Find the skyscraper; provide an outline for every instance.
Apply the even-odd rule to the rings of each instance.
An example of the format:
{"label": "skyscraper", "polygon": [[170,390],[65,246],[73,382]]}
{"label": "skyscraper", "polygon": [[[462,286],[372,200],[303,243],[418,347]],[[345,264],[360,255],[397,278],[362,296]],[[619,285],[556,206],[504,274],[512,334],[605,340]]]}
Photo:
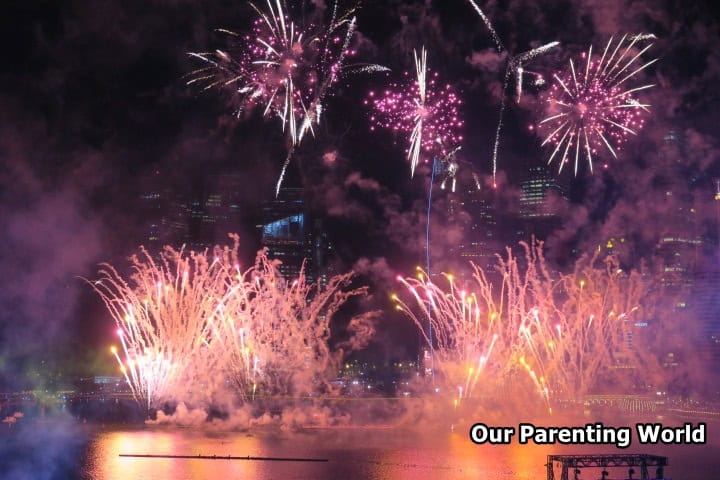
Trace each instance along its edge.
{"label": "skyscraper", "polygon": [[456,257],[460,262],[462,269],[467,266],[468,262],[472,262],[483,269],[487,269],[492,263],[496,253],[502,248],[498,230],[496,209],[493,190],[489,189],[478,190],[474,185],[465,185],[449,198],[449,212],[450,218],[460,230],[461,238],[456,246],[451,246],[451,256]]}
{"label": "skyscraper", "polygon": [[568,187],[557,176],[552,174],[549,169],[544,166],[532,166],[527,169],[527,178],[521,182],[521,193],[518,212],[519,228],[517,232],[518,240],[530,241],[532,236],[542,240],[546,239],[553,230],[559,226],[561,219],[558,210],[560,202],[568,202]]}
{"label": "skyscraper", "polygon": [[169,185],[160,170],[154,170],[149,174],[143,177],[140,182],[141,189],[140,196],[141,208],[143,217],[143,229],[141,243],[152,251],[158,251],[163,245],[171,245],[177,248],[188,242],[188,209],[186,199]]}
{"label": "skyscraper", "polygon": [[214,245],[228,243],[227,234],[237,232],[240,225],[241,217],[239,202],[243,179],[241,175],[231,173],[212,175],[198,179],[193,188],[183,189],[173,187],[158,169],[142,179],[140,199],[143,206],[144,224],[143,243],[154,252],[166,244],[178,248],[184,245],[191,249],[201,251]]}
{"label": "skyscraper", "polygon": [[227,243],[227,233],[237,233],[241,220],[240,197],[244,181],[244,176],[233,173],[218,174],[208,175],[203,181],[199,192],[195,193],[190,200],[191,235],[190,244],[193,248],[200,250],[219,244]]}
{"label": "skyscraper", "polygon": [[698,352],[702,359],[715,365],[720,359],[720,268],[716,265],[709,265],[696,275],[695,282],[690,298],[690,312],[697,322],[699,339]]}
{"label": "skyscraper", "polygon": [[[698,221],[698,216],[693,204],[694,192],[699,186],[699,172],[673,157],[669,157],[661,163],[664,167],[656,181],[665,198],[665,209],[662,221],[662,232],[656,248],[656,255],[662,262],[662,284],[673,291],[688,290],[693,286],[695,273],[699,264],[702,242]],[[669,148],[676,149],[681,153],[684,149],[684,138],[671,130],[664,139]]]}
{"label": "skyscraper", "polygon": [[665,198],[663,215],[660,221],[660,235],[654,252],[658,267],[655,272],[660,278],[664,296],[674,302],[673,316],[683,325],[683,338],[692,345],[692,356],[709,362],[718,355],[720,304],[717,299],[717,290],[720,285],[716,254],[710,246],[715,240],[714,228],[703,229],[704,208],[711,208],[715,192],[709,190],[708,185],[713,185],[693,164],[695,159],[686,159],[685,139],[682,135],[671,131],[664,137],[667,156],[662,149],[656,172],[655,183]]}
{"label": "skyscraper", "polygon": [[720,254],[718,250],[720,246],[720,180],[714,180],[711,199],[708,203],[714,211],[710,216],[710,224],[702,237],[702,244],[701,260],[698,264],[693,280],[693,286],[689,299],[690,304],[688,309],[697,322],[699,339],[698,350],[702,358],[711,365],[715,365],[720,359]]}
{"label": "skyscraper", "polygon": [[263,205],[263,224],[259,226],[262,231],[261,244],[268,249],[268,257],[282,261],[279,268],[282,275],[287,279],[297,278],[303,265],[308,284],[318,281],[322,284],[327,282],[331,254],[333,249],[323,228],[322,220],[318,218],[312,219],[303,198],[304,192],[302,188],[282,188],[277,197]]}

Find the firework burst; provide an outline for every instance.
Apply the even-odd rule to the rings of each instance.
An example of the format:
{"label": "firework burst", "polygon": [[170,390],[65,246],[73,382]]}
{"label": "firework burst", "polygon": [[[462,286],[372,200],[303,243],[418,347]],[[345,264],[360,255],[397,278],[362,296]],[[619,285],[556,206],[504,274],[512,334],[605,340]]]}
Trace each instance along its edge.
{"label": "firework burst", "polygon": [[594,159],[603,151],[608,151],[616,160],[618,151],[630,135],[636,135],[643,126],[643,117],[649,106],[636,98],[636,94],[654,86],[650,84],[634,87],[627,86],[635,76],[658,59],[643,63],[640,58],[653,44],[649,44],[640,50],[633,49],[638,42],[653,37],[648,35],[634,35],[626,44],[627,34],[614,45],[611,37],[600,58],[593,58],[592,45],[576,65],[571,58],[568,72],[554,75],[555,82],[549,91],[547,117],[540,122],[539,127],[545,137],[541,144],[554,146],[547,164],[558,158],[560,172],[567,163],[574,159],[574,171],[576,176],[581,157],[585,159],[592,173]]}
{"label": "firework burst", "polygon": [[[284,279],[279,270],[279,262],[271,260],[263,253],[257,257],[255,266],[242,274],[237,272],[237,284],[225,302],[226,319],[218,324],[219,337],[218,349],[224,359],[228,374],[234,381],[244,399],[259,391],[266,395],[275,394],[287,395],[294,394],[310,395],[331,389],[330,380],[336,376],[343,351],[332,349],[330,343],[331,322],[337,312],[350,298],[367,294],[367,288],[350,289],[353,273],[329,277],[325,285],[309,283],[303,268],[296,279]],[[351,342],[338,346],[342,348],[352,343],[355,348],[364,345],[373,330],[371,321],[377,313],[371,312],[353,317],[348,330],[353,334]]]}
{"label": "firework burst", "polygon": [[331,18],[323,29],[313,24],[304,26],[292,21],[280,0],[267,0],[265,11],[251,2],[257,16],[249,33],[243,34],[223,29],[218,30],[229,36],[233,45],[230,51],[219,50],[203,53],[189,53],[207,65],[190,73],[188,84],[201,84],[204,90],[215,88],[229,88],[239,103],[236,114],[258,104],[263,110],[263,115],[276,115],[292,144],[277,185],[278,190],[296,147],[308,132],[314,136],[313,127],[319,122],[324,109],[324,101],[333,86],[344,74],[387,70],[382,66],[361,64],[345,65],[347,59],[356,53],[350,46],[356,24],[353,9],[343,15],[339,15],[337,2],[333,6]]}
{"label": "firework burst", "polygon": [[343,350],[362,348],[373,333],[373,324],[378,312],[366,312],[353,317],[348,325],[349,341],[331,346],[329,342],[331,322],[338,311],[350,298],[367,295],[366,288],[351,288],[353,273],[329,277],[326,284],[309,284],[303,270],[296,279],[288,280],[281,275],[278,262],[269,259],[264,251],[260,252],[253,267],[242,272],[237,261],[238,237],[233,235],[234,245],[200,253],[166,247],[157,260],[143,248],[141,254],[132,257],[133,274],[126,280],[113,266],[103,265],[99,280],[90,283],[102,299],[116,323],[120,348],[112,347],[111,351],[136,400],[149,409],[167,401],[184,401],[207,404],[231,382],[241,400],[248,400],[259,394],[310,394],[330,391],[330,379],[335,378]]}
{"label": "firework burst", "polygon": [[422,155],[446,157],[449,152],[444,148],[448,144],[450,151],[456,150],[463,139],[461,132],[463,121],[460,117],[459,108],[462,102],[450,84],[441,84],[438,79],[438,74],[430,72],[427,67],[427,51],[423,48],[420,55],[414,52],[416,70],[414,80],[407,71],[403,83],[392,83],[382,92],[371,91],[364,103],[373,110],[370,119],[372,131],[378,128],[386,129],[409,137],[409,146],[407,152],[407,157],[411,165],[411,177],[413,175]]}
{"label": "firework burst", "polygon": [[[414,322],[434,356],[440,384],[459,401],[493,392],[497,394],[508,393],[515,398],[523,398],[522,390],[534,390],[544,406],[550,407],[554,399],[580,400],[602,382],[621,382],[630,380],[627,369],[610,369],[612,365],[638,366],[645,365],[643,373],[658,373],[659,366],[647,349],[630,346],[627,339],[634,335],[640,341],[635,325],[656,313],[648,311],[659,299],[650,296],[641,273],[623,273],[614,257],[601,261],[597,255],[578,260],[572,273],[562,274],[551,273],[545,261],[540,243],[525,246],[525,259],[516,258],[508,248],[506,257],[499,257],[496,272],[486,271],[474,265],[472,280],[464,281],[445,273],[441,284],[436,284],[419,268],[416,277],[397,278],[407,292],[405,301],[400,295],[392,295],[397,308]],[[432,327],[433,337],[428,334],[427,321]]]}
{"label": "firework burst", "polygon": [[208,260],[205,255],[178,251],[167,248],[157,261],[145,250],[132,258],[134,272],[129,283],[111,265],[104,265],[99,280],[92,283],[117,324],[117,333],[121,346],[120,353],[114,346],[112,351],[135,398],[149,408],[160,402],[175,398],[178,388],[197,383],[198,378],[191,366],[204,363],[210,368],[216,367],[209,350],[212,327],[227,290],[228,271],[226,262]]}
{"label": "firework burst", "polygon": [[[458,287],[452,275],[444,275],[448,282],[448,288],[444,289],[432,283],[424,271],[418,270],[417,278],[406,278],[398,277],[398,281],[411,293],[413,300],[411,304],[405,303],[397,294],[392,297],[396,304],[396,309],[402,311],[414,321],[425,341],[435,352],[438,369],[446,380],[450,389],[457,392],[457,398],[461,400],[472,395],[489,362],[492,367],[500,364],[494,361],[493,352],[499,337],[496,319],[495,309],[488,307],[482,302],[489,299]],[[424,325],[424,319],[429,319],[434,338],[427,333]],[[413,308],[412,304],[416,304],[417,310]]]}

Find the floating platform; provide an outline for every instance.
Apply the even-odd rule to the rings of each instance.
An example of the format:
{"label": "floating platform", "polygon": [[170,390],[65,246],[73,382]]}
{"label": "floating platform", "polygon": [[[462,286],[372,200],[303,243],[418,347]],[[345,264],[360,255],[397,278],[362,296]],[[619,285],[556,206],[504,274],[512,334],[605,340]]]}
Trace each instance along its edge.
{"label": "floating platform", "polygon": [[[605,469],[612,468],[630,467],[628,471],[629,478],[639,478],[637,480],[664,479],[664,467],[669,466],[668,457],[644,454],[601,454],[597,455],[547,455],[547,480],[555,480],[555,467],[558,463],[561,467],[561,475],[560,480],[570,480],[569,469],[573,469],[574,478],[579,478],[582,468],[603,468],[602,480],[606,479],[609,474]],[[648,467],[656,467],[656,477],[649,477]],[[636,472],[632,467],[638,467],[640,471]],[[633,477],[634,473],[639,473],[640,477]]]}

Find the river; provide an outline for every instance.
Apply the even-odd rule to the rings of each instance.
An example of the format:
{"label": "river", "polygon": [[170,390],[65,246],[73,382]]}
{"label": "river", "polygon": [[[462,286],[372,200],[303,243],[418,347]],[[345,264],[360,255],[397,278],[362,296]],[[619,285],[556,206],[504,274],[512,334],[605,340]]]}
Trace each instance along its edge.
{"label": "river", "polygon": [[[668,456],[671,461],[664,477],[680,480],[699,480],[717,476],[720,468],[720,425],[714,424],[708,427],[708,445],[634,446],[623,450],[610,446],[518,445],[476,445],[471,442],[467,431],[436,430],[431,432],[384,428],[375,429],[339,428],[288,432],[273,428],[242,432],[221,432],[204,429],[152,426],[117,426],[85,425],[68,422],[28,422],[25,426],[4,427],[0,434],[0,478],[12,480],[90,479],[94,480],[275,479],[401,479],[424,480],[436,479],[465,480],[541,479],[546,476],[545,462],[547,454],[630,453],[645,453]],[[209,459],[147,458],[120,457],[121,454],[187,455],[316,458],[329,460],[321,463]],[[627,478],[627,469],[613,469],[609,478]],[[599,472],[587,470],[580,479],[600,478]],[[649,469],[653,479],[655,469]]]}

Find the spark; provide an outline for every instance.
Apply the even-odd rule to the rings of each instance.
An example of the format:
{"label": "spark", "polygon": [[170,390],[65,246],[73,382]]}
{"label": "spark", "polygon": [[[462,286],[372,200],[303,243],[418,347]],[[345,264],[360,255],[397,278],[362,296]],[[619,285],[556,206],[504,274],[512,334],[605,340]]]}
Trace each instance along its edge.
{"label": "spark", "polygon": [[[618,352],[623,352],[629,365],[648,365],[648,369],[662,367],[650,360],[643,348],[627,345],[632,324],[611,313],[616,306],[635,305],[641,299],[649,303],[655,302],[640,273],[634,271],[627,275],[614,274],[618,260],[609,257],[607,265],[596,256],[579,260],[570,274],[550,274],[543,256],[541,244],[525,245],[525,258],[516,258],[508,248],[507,256],[499,258],[497,269],[503,279],[493,280],[490,272],[474,265],[472,280],[462,280],[446,274],[447,284],[436,284],[426,275],[397,279],[409,294],[410,300],[405,300],[401,294],[393,298],[397,308],[413,321],[426,344],[434,352],[436,379],[448,389],[463,385],[456,398],[461,401],[507,391],[517,398],[527,398],[522,391],[528,389],[536,391],[534,399],[549,408],[552,399],[577,401],[608,378],[599,379],[599,375],[627,375],[631,370],[606,368],[616,361]],[[630,309],[624,315],[641,315],[640,309]],[[427,321],[432,324],[433,337],[428,336]]]}
{"label": "spark", "polygon": [[542,85],[545,81],[539,73],[530,71],[525,69],[525,64],[531,61],[540,55],[546,53],[559,45],[559,41],[553,41],[519,54],[515,55],[511,54],[504,45],[489,19],[474,0],[468,0],[480,17],[490,32],[497,51],[500,55],[505,50],[508,54],[501,94],[501,102],[498,121],[493,145],[492,164],[493,186],[497,188],[497,175],[498,155],[502,129],[504,122],[504,114],[506,107],[506,93],[509,86],[512,75],[516,76],[516,100],[518,104],[521,99],[523,91],[523,81],[525,73],[531,73],[535,78],[534,84],[538,85]]}
{"label": "spark", "polygon": [[601,55],[593,55],[592,45],[576,64],[571,58],[568,71],[553,75],[555,81],[548,94],[547,103],[547,116],[538,124],[544,138],[542,144],[554,146],[548,165],[558,156],[559,172],[572,160],[576,176],[582,158],[587,161],[588,168],[592,173],[594,160],[604,150],[617,160],[619,150],[631,135],[637,135],[644,125],[643,114],[651,107],[634,96],[654,86],[649,84],[629,88],[625,83],[657,60],[639,62],[640,56],[653,45],[648,45],[638,51],[634,48],[638,42],[656,37],[645,34],[630,36],[625,35],[615,43],[610,38]]}
{"label": "spark", "polygon": [[[322,285],[309,283],[303,270],[293,282],[283,279],[277,264],[260,251],[253,267],[238,275],[237,261],[238,239],[235,235],[233,247],[215,247],[211,254],[166,248],[158,259],[145,250],[132,258],[133,273],[127,280],[111,265],[103,265],[98,282],[89,282],[102,299],[116,323],[121,346],[111,350],[135,399],[149,409],[168,401],[210,402],[214,394],[223,393],[210,385],[225,385],[230,379],[239,398],[247,400],[260,391],[266,394],[308,394],[327,390],[333,377],[327,375],[342,357],[329,343],[330,323],[343,304],[352,297],[367,295],[365,288],[350,288],[353,274],[335,275]],[[339,347],[348,350],[362,347],[373,332],[372,322],[376,313],[367,311],[352,318],[350,324],[350,340]]]}
{"label": "spark", "polygon": [[[459,114],[461,100],[450,84],[440,85],[437,73],[430,73],[427,64],[427,52],[424,47],[419,54],[414,50],[415,76],[412,80],[409,73],[405,72],[405,81],[401,83],[392,83],[384,90],[380,92],[371,91],[364,103],[373,110],[370,117],[371,129],[383,128],[409,137],[409,145],[407,151],[407,158],[410,163],[412,177],[422,156],[426,155],[431,158],[438,156],[443,157],[456,150],[463,139],[460,132],[464,123]],[[447,144],[449,149],[444,149]]]}
{"label": "spark", "polygon": [[380,65],[346,64],[347,59],[356,53],[351,44],[356,28],[354,8],[340,17],[336,1],[330,19],[324,26],[319,27],[313,24],[303,25],[291,19],[280,0],[266,0],[266,8],[262,9],[251,2],[256,15],[249,33],[243,34],[224,29],[217,30],[227,36],[232,44],[231,51],[219,50],[204,53],[192,52],[190,56],[203,62],[207,65],[190,73],[188,85],[198,84],[205,90],[219,88],[231,90],[238,104],[236,116],[254,106],[260,106],[264,116],[272,115],[279,119],[283,130],[288,136],[290,149],[279,179],[279,185],[296,148],[307,134],[315,135],[314,128],[319,122],[325,109],[325,101],[333,86],[345,75],[356,73],[369,73],[388,70]]}
{"label": "spark", "polygon": [[450,191],[454,193],[456,189],[459,175],[464,168],[470,169],[470,173],[473,180],[473,184],[477,190],[481,190],[480,179],[478,173],[474,171],[474,167],[470,162],[460,159],[457,154],[461,151],[461,147],[459,146],[451,150],[440,144],[441,151],[446,152],[443,156],[437,158],[437,167],[441,178],[440,183],[441,190],[445,190],[450,184]]}

